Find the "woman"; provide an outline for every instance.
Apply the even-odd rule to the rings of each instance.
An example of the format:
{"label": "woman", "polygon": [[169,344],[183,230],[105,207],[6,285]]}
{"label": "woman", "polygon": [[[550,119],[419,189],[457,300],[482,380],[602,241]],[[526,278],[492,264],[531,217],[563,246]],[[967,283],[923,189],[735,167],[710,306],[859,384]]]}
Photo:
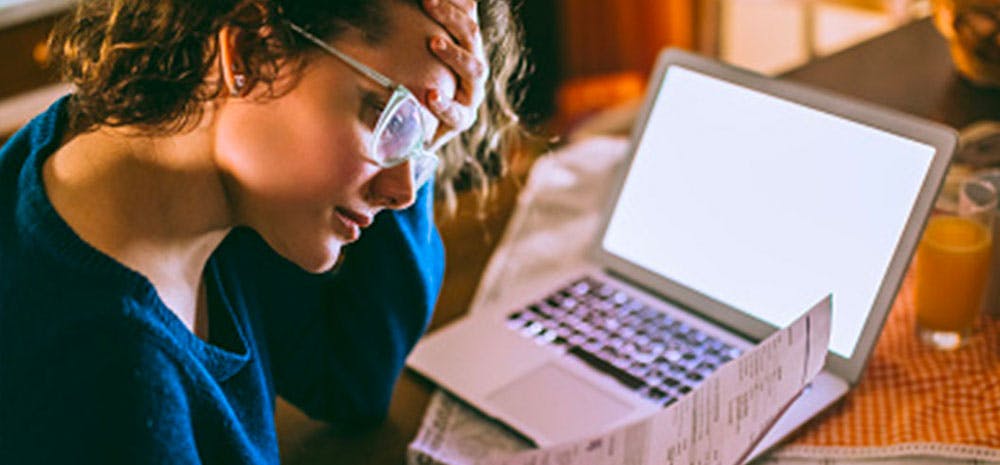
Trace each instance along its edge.
{"label": "woman", "polygon": [[[225,0],[190,2],[175,0],[84,0],[73,18],[57,28],[50,45],[56,62],[77,88],[16,134],[0,152],[0,318],[0,463],[273,463],[279,460],[272,413],[278,393],[312,416],[349,430],[380,420],[405,357],[426,326],[442,279],[443,251],[432,220],[432,176],[437,170],[443,187],[459,172],[472,177],[497,161],[498,144],[515,123],[505,94],[516,40],[505,0],[427,0],[421,5],[408,0]],[[473,128],[450,143],[457,131]]]}

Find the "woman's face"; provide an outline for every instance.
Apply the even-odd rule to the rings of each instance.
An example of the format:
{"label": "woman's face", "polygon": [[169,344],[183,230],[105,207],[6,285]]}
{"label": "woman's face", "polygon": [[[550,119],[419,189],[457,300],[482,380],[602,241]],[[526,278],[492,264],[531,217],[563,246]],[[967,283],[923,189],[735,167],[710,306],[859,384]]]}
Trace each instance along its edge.
{"label": "woman's face", "polygon": [[[319,272],[332,268],[343,245],[358,239],[360,232],[380,210],[406,208],[414,201],[415,191],[408,163],[384,169],[365,159],[380,108],[391,92],[319,48],[294,88],[279,98],[255,101],[252,94],[247,99],[230,99],[219,108],[216,119],[215,152],[237,222],[254,228],[281,255],[308,271]],[[352,30],[329,44],[408,88],[426,106],[427,89],[436,88],[446,97],[454,96],[456,84],[454,76],[427,48],[428,38],[445,32],[418,8],[393,1],[387,36],[375,45],[366,42],[359,31]],[[428,111],[425,115],[427,138],[434,135],[438,122]]]}

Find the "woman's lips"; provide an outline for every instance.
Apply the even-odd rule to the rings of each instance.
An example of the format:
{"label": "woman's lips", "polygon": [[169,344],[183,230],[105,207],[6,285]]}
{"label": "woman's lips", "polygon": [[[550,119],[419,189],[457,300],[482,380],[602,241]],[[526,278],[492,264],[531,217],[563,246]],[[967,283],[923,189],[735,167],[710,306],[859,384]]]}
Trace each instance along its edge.
{"label": "woman's lips", "polygon": [[349,209],[340,207],[335,208],[337,211],[362,228],[366,228],[371,224],[373,220],[372,216]]}
{"label": "woman's lips", "polygon": [[372,217],[352,210],[340,207],[335,207],[335,215],[343,227],[343,235],[347,242],[353,242],[360,238],[361,229],[369,226],[372,222]]}

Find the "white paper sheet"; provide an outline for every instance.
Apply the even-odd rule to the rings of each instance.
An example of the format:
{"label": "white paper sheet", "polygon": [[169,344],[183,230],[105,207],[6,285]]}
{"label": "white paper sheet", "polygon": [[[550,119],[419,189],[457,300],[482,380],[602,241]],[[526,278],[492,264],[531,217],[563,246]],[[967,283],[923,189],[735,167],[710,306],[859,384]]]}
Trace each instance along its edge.
{"label": "white paper sheet", "polygon": [[[410,445],[407,457],[408,465],[445,465],[471,463],[481,460],[491,453],[503,453],[529,450],[530,444],[469,406],[457,400],[443,391],[437,390],[433,395],[417,437]],[[980,460],[917,456],[874,458],[870,454],[856,457],[787,457],[771,455],[755,460],[754,465],[982,465],[996,462]]]}
{"label": "white paper sheet", "polygon": [[[479,453],[455,454],[444,448],[449,441],[443,435],[423,434],[416,441],[426,444],[427,449],[442,452],[439,456],[450,465],[536,465],[559,464],[588,465],[641,465],[650,464],[729,465],[741,463],[778,418],[822,368],[829,342],[831,307],[828,297],[815,306],[788,327],[777,332],[735,360],[721,367],[703,383],[676,403],[645,420],[601,436],[560,446],[511,453],[519,444],[493,444],[493,436],[484,443],[484,449],[495,446],[505,452],[493,452],[481,458]],[[447,421],[456,421],[449,413]],[[442,422],[437,417],[430,422]]]}

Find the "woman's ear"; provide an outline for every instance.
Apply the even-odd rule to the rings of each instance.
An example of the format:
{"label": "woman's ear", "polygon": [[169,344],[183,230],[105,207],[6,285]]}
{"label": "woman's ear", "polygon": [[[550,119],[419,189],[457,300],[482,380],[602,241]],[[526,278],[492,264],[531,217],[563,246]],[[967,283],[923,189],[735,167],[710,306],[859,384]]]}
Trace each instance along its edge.
{"label": "woman's ear", "polygon": [[246,41],[241,40],[246,32],[235,26],[228,25],[221,28],[218,35],[218,42],[220,62],[220,73],[230,95],[234,97],[241,97],[247,95],[250,85],[247,71],[243,57],[244,48],[242,44]]}

